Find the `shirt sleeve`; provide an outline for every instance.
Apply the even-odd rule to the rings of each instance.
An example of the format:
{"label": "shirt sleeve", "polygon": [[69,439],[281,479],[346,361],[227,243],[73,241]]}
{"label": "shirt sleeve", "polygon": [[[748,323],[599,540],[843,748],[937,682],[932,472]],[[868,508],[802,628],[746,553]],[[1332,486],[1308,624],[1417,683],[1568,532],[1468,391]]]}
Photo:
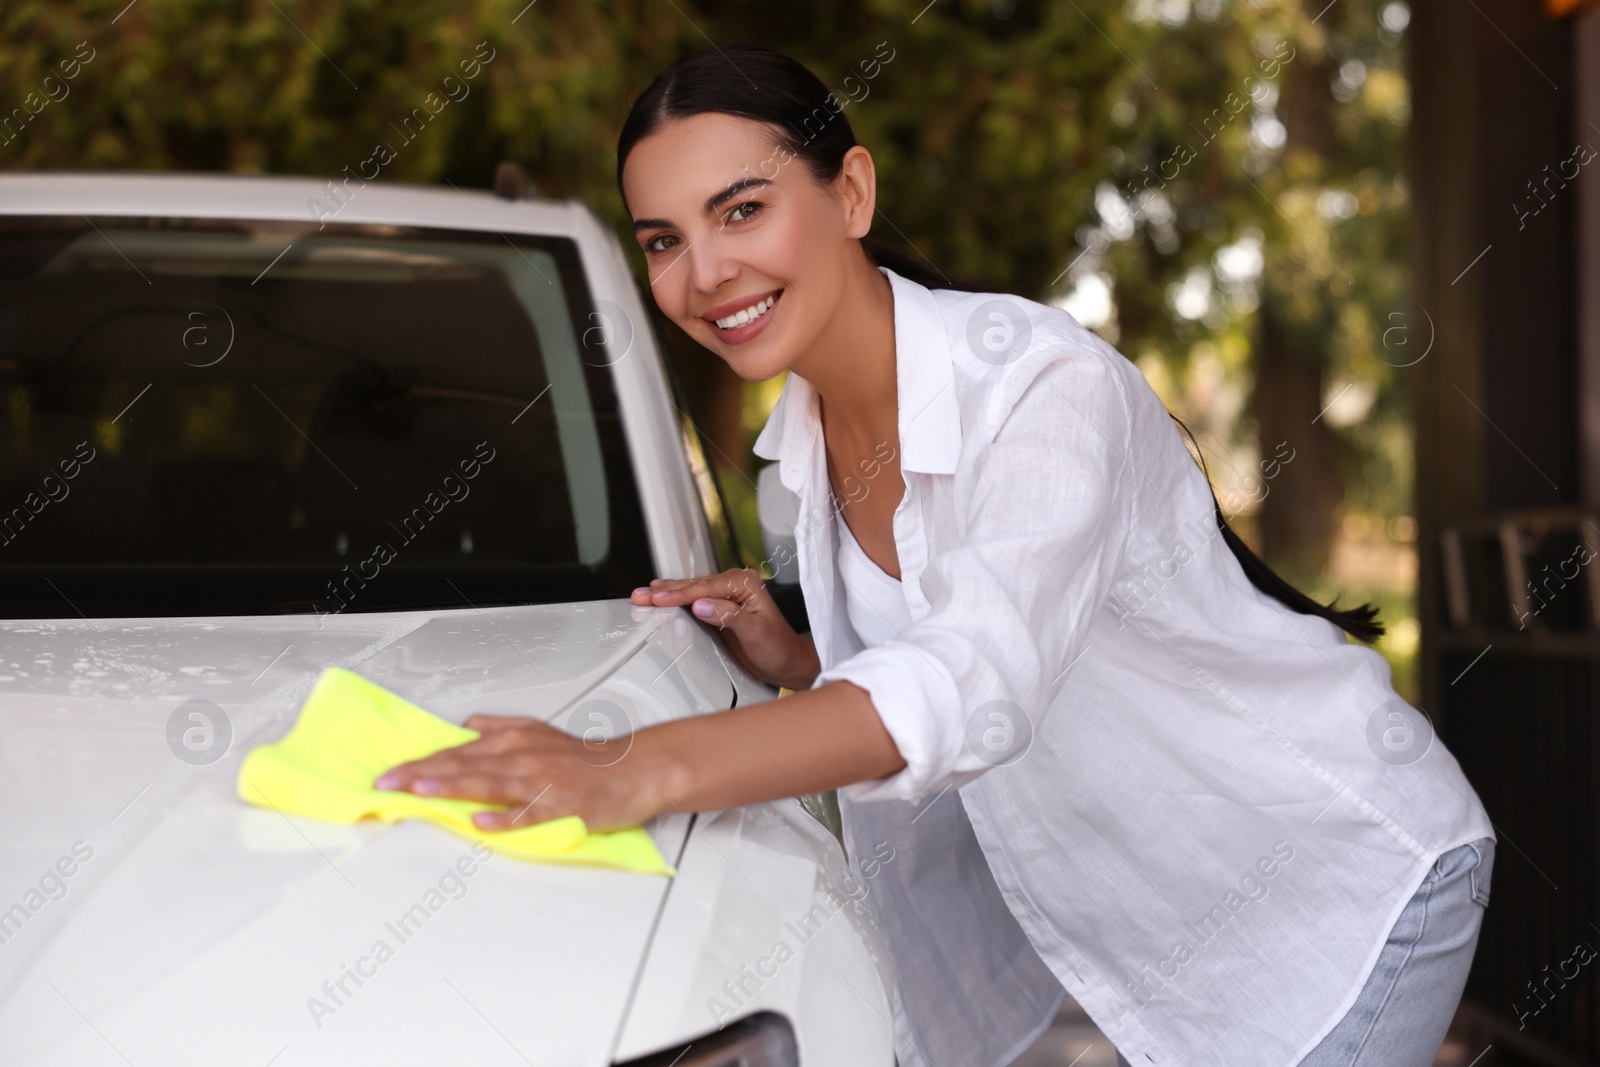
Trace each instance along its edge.
{"label": "shirt sleeve", "polygon": [[1129,502],[1131,427],[1128,404],[1114,369],[1082,349],[1068,352],[1035,374],[976,459],[962,542],[930,559],[919,580],[931,609],[893,639],[859,652],[818,674],[811,688],[842,679],[864,688],[907,765],[893,775],[841,788],[850,800],[916,800],[930,792],[962,784],[989,770],[1023,757],[1059,679],[1085,648],[1086,634],[1114,579],[1128,526],[1119,519]]}

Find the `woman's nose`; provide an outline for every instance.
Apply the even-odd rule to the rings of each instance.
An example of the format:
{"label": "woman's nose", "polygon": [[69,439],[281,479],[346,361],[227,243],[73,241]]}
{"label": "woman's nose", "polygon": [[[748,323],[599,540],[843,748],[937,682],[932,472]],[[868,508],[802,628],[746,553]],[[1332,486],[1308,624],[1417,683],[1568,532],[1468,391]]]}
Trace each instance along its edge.
{"label": "woman's nose", "polygon": [[716,234],[698,239],[684,254],[691,284],[703,303],[715,297],[739,272],[738,264],[720,247]]}

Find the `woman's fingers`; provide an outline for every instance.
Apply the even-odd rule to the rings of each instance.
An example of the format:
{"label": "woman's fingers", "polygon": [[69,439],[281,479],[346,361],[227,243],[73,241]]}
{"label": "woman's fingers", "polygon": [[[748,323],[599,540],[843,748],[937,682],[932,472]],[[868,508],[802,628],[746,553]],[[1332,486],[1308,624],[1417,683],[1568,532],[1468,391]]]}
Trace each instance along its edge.
{"label": "woman's fingers", "polygon": [[444,758],[442,753],[424,759],[394,766],[373,782],[373,789],[385,791],[414,791],[415,782],[421,779],[437,779],[458,773],[461,767],[454,758]]}
{"label": "woman's fingers", "polygon": [[408,791],[420,797],[458,799],[501,807],[505,810],[474,813],[474,824],[482,830],[503,830],[532,825],[572,814],[580,815],[588,825],[603,829],[635,824],[654,810],[639,795],[639,783],[614,771],[593,767],[576,748],[579,739],[540,720],[482,716],[468,721],[491,727],[477,739],[392,768],[374,782],[375,789]]}
{"label": "woman's fingers", "polygon": [[732,601],[702,597],[692,601],[691,610],[696,617],[721,628],[727,625],[744,610],[742,605]]}
{"label": "woman's fingers", "polygon": [[697,578],[653,582],[648,597],[648,603],[657,606],[679,606],[689,602],[695,597],[710,589],[709,578]]}
{"label": "woman's fingers", "polygon": [[[508,773],[487,759],[470,760],[453,758],[445,760],[432,758],[396,768],[374,783],[377,789],[408,791],[422,797],[468,800],[481,803],[505,805],[512,816],[525,815],[549,787],[550,781],[537,773]],[[520,817],[516,819],[489,820],[507,827],[527,825],[551,817],[545,813],[537,818]],[[475,819],[476,823],[483,827],[483,821]]]}
{"label": "woman's fingers", "polygon": [[480,829],[488,831],[509,830],[544,822],[556,817],[549,812],[545,803],[545,796],[536,794],[532,798],[508,803],[504,811],[487,811],[474,814],[472,822]]}
{"label": "woman's fingers", "polygon": [[498,715],[477,713],[468,717],[463,724],[467,729],[471,729],[483,734],[524,727],[531,721],[527,716]]}
{"label": "woman's fingers", "polygon": [[411,782],[411,791],[419,796],[448,798],[519,807],[526,805],[536,798],[545,786],[532,786],[532,779],[494,774],[474,773],[469,770],[449,775],[421,777]]}
{"label": "woman's fingers", "polygon": [[518,814],[514,811],[486,811],[475,813],[472,817],[472,821],[478,829],[486,831],[499,831],[515,828],[516,824],[514,820]]}
{"label": "woman's fingers", "polygon": [[[491,772],[492,765],[484,761],[451,760],[432,763],[430,759],[402,766],[379,779],[376,788],[408,791],[422,797],[458,799],[505,806],[505,811],[475,813],[473,823],[483,830],[501,830],[517,828],[545,821],[556,816],[538,802],[546,796],[551,784],[536,774],[509,774]],[[397,776],[394,784],[383,784],[392,775]]]}
{"label": "woman's fingers", "polygon": [[[526,731],[515,729],[497,728],[485,733],[479,738],[391,768],[375,781],[373,787],[380,790],[409,789],[416,779],[447,777],[458,774],[478,760],[499,755],[526,744]],[[531,720],[521,720],[525,726]]]}
{"label": "woman's fingers", "polygon": [[759,574],[750,568],[733,568],[716,574],[686,579],[657,579],[652,581],[648,594],[636,590],[633,598],[636,603],[647,603],[659,606],[682,606],[700,598],[721,599],[743,604],[764,590]]}

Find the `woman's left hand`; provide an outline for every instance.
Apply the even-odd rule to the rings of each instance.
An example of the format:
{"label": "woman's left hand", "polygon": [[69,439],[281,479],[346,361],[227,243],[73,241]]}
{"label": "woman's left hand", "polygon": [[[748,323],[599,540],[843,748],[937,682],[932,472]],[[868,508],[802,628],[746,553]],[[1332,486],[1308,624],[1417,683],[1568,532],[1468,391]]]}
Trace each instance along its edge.
{"label": "woman's left hand", "polygon": [[468,718],[464,725],[482,734],[481,738],[390,769],[373,784],[376,789],[408,791],[420,796],[456,798],[507,806],[504,812],[479,812],[472,820],[482,830],[507,830],[574,814],[582,817],[588,829],[597,832],[635,827],[659,813],[668,803],[659,789],[652,788],[649,773],[628,759],[634,738],[631,734],[598,743],[584,740],[541,721],[523,717],[478,714]]}

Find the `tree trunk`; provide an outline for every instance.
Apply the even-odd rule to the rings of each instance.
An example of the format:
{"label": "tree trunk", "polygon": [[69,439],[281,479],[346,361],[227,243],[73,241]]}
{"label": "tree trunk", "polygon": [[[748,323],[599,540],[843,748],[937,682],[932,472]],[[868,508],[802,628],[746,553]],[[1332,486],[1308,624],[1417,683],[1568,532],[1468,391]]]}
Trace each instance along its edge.
{"label": "tree trunk", "polygon": [[[1304,267],[1274,261],[1292,259],[1286,248],[1309,239],[1291,225],[1268,228],[1268,246],[1264,249],[1263,292],[1257,317],[1256,380],[1252,406],[1258,421],[1259,447],[1264,460],[1292,447],[1294,458],[1268,485],[1258,519],[1262,557],[1285,576],[1304,581],[1319,576],[1329,561],[1344,490],[1333,433],[1322,418],[1326,356],[1317,339],[1330,335],[1336,316],[1331,280],[1320,288],[1324,306],[1316,317],[1323,324],[1289,322],[1285,314],[1289,301],[1274,286],[1294,286],[1307,280]],[[1334,151],[1333,100],[1329,87],[1336,68],[1325,53],[1318,55],[1303,41],[1297,43],[1297,56],[1284,67],[1279,110],[1286,132],[1282,167],[1302,182],[1319,180],[1322,161]],[[1317,254],[1301,248],[1301,258]]]}
{"label": "tree trunk", "polygon": [[1323,353],[1296,344],[1295,333],[1281,321],[1273,301],[1263,301],[1258,314],[1258,335],[1253,406],[1258,422],[1259,446],[1262,458],[1294,456],[1273,479],[1267,480],[1258,520],[1262,555],[1269,565],[1295,581],[1317,577],[1329,561],[1342,495],[1342,484],[1333,434],[1318,416],[1323,404]]}

